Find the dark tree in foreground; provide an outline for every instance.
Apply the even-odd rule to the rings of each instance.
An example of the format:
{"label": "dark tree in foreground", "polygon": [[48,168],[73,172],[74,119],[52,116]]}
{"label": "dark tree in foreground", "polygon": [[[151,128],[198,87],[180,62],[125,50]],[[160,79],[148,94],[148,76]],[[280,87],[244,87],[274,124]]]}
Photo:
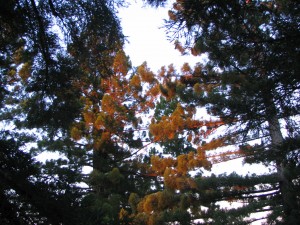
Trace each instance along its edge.
{"label": "dark tree in foreground", "polygon": [[79,213],[79,201],[82,195],[81,190],[68,184],[76,181],[77,174],[68,169],[60,168],[56,164],[56,169],[60,177],[55,178],[52,173],[43,171],[54,167],[47,165],[44,166],[32,159],[31,155],[22,151],[22,144],[7,136],[7,133],[1,133],[0,150],[1,148],[0,159],[0,175],[1,183],[0,187],[1,193],[1,205],[0,218],[1,224],[43,224],[47,223],[56,224],[75,224],[80,220]]}
{"label": "dark tree in foreground", "polygon": [[[86,224],[81,214],[84,210],[80,202],[90,189],[79,185],[87,176],[81,173],[83,166],[90,165],[91,160],[86,149],[72,140],[70,131],[74,122],[80,119],[84,105],[80,99],[86,90],[92,90],[91,86],[113,74],[113,64],[116,53],[123,47],[123,36],[115,10],[122,1],[35,1],[25,0],[23,1],[1,1],[0,18],[1,27],[0,32],[0,91],[1,107],[0,111],[1,125],[1,204],[1,221],[5,224],[46,224]],[[45,163],[38,163],[32,158],[43,151],[60,153],[59,160],[49,160]],[[103,95],[104,90],[98,89],[99,95]]]}

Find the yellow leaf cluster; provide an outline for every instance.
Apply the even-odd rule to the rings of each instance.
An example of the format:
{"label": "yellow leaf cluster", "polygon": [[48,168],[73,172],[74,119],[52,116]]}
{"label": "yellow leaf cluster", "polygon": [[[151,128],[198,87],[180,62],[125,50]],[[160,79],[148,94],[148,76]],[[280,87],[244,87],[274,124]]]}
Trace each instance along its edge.
{"label": "yellow leaf cluster", "polygon": [[135,88],[136,89],[140,89],[141,87],[141,80],[139,76],[138,75],[134,75],[130,81],[130,86]]}
{"label": "yellow leaf cluster", "polygon": [[163,175],[166,169],[166,168],[173,167],[174,167],[176,162],[173,158],[169,157],[165,158],[160,158],[160,157],[156,155],[152,155],[154,156],[151,156],[151,160],[152,170],[159,175]]}
{"label": "yellow leaf cluster", "polygon": [[154,136],[154,140],[156,141],[165,140],[170,140],[174,138],[177,133],[182,132],[186,125],[186,121],[184,119],[184,111],[183,107],[179,104],[178,103],[177,107],[170,117],[168,117],[164,116],[158,123],[154,123],[150,124],[149,129],[150,133]]}
{"label": "yellow leaf cluster", "polygon": [[181,66],[181,71],[185,74],[191,74],[192,72],[190,65],[188,63],[184,63],[182,67]]}
{"label": "yellow leaf cluster", "polygon": [[81,139],[82,135],[81,129],[80,131],[77,127],[73,127],[71,130],[71,137],[75,140],[77,141]]}
{"label": "yellow leaf cluster", "polygon": [[116,55],[114,60],[113,67],[115,73],[120,74],[124,76],[127,75],[128,71],[128,59],[125,54],[124,51],[118,51]]}
{"label": "yellow leaf cluster", "polygon": [[140,67],[139,65],[137,72],[140,76],[143,82],[152,83],[155,81],[155,76],[153,72],[148,68],[146,63],[143,63]]}
{"label": "yellow leaf cluster", "polygon": [[198,152],[208,150],[218,149],[217,148],[227,145],[225,143],[226,139],[222,138],[217,138],[219,139],[214,139],[211,141],[202,146],[198,147]]}
{"label": "yellow leaf cluster", "polygon": [[113,98],[109,94],[105,94],[102,99],[102,110],[110,115],[114,114],[115,112],[115,102]]}
{"label": "yellow leaf cluster", "polygon": [[27,81],[28,77],[29,78],[31,74],[31,67],[32,67],[31,63],[27,62],[25,63],[24,63],[19,71],[19,75],[24,82]]}

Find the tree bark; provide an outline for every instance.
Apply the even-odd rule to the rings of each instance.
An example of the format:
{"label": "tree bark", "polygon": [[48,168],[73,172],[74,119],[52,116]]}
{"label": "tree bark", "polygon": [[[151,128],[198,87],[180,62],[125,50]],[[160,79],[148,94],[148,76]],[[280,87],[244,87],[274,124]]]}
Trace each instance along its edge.
{"label": "tree bark", "polygon": [[292,215],[291,211],[292,212],[297,206],[296,201],[296,196],[293,196],[292,187],[293,186],[291,182],[287,177],[287,169],[284,163],[286,155],[282,154],[280,146],[283,144],[284,139],[282,133],[278,116],[276,108],[271,91],[269,91],[264,97],[264,101],[266,109],[267,121],[269,125],[268,128],[271,139],[272,152],[273,150],[276,155],[276,162],[275,160],[276,165],[277,173],[279,181],[279,186],[281,194],[282,203],[286,221],[287,223]]}

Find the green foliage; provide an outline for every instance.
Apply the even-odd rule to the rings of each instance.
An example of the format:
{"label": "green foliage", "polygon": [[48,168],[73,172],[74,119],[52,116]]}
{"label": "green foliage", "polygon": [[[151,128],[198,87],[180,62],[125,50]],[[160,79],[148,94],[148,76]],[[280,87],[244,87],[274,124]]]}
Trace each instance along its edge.
{"label": "green foliage", "polygon": [[[6,126],[0,134],[0,198],[1,202],[0,223],[7,224],[186,224],[200,223],[211,224],[246,224],[251,222],[250,214],[258,212],[271,212],[267,217],[268,223],[294,224],[299,216],[299,96],[299,51],[299,4],[295,1],[200,1],[196,0],[176,1],[169,12],[170,20],[166,23],[170,33],[175,34],[175,47],[183,53],[189,49],[193,55],[208,54],[209,62],[205,65],[196,65],[194,69],[184,63],[179,76],[171,64],[167,70],[163,67],[157,77],[144,63],[133,72],[130,61],[122,49],[124,40],[115,6],[123,1],[50,1],[7,1],[1,3],[0,16],[0,114],[1,124]],[[202,177],[202,169],[210,169],[212,164],[243,157],[246,163],[262,163],[275,166],[278,170],[268,174],[242,176],[235,173]],[[194,119],[198,109],[204,105],[215,120],[207,121]],[[35,161],[33,157],[45,152],[59,152],[58,159],[47,159],[44,163]],[[227,127],[226,133],[209,140],[211,134],[223,125]],[[231,151],[212,154],[206,152],[229,146],[237,148]],[[241,207],[220,207],[224,203],[242,203]],[[167,1],[149,0],[149,4],[159,6]],[[93,170],[90,174],[82,173],[86,166]],[[152,118],[150,126],[143,118]],[[27,146],[36,144],[30,151]],[[251,140],[261,144],[252,145]],[[282,136],[284,129],[288,137]]]}
{"label": "green foliage", "polygon": [[[225,140],[221,146],[231,146],[237,143],[241,144],[239,153],[245,157],[245,162],[256,163],[262,162],[266,165],[276,165],[277,172],[269,175],[246,177],[225,176],[196,179],[197,187],[196,193],[202,196],[197,200],[209,208],[212,212],[205,221],[220,224],[230,223],[245,224],[245,218],[250,212],[263,211],[262,206],[253,207],[253,202],[265,204],[271,208],[270,221],[279,223],[278,216],[282,216],[284,222],[291,225],[297,216],[293,213],[299,210],[299,186],[298,156],[299,120],[299,93],[299,65],[295,59],[299,59],[299,3],[291,1],[203,1],[192,0],[188,1],[176,1],[169,12],[169,20],[165,26],[175,42],[175,46],[180,52],[185,53],[190,50],[193,55],[208,54],[209,62],[200,70],[207,73],[198,73],[199,68],[192,70],[185,65],[182,70],[182,78],[161,88],[162,93],[169,101],[170,95],[168,91],[173,90],[176,83],[177,96],[171,96],[181,102],[192,103],[198,106],[205,106],[210,114],[221,118],[229,128],[226,134],[221,134],[219,141]],[[248,202],[239,210],[216,210],[215,205],[217,201],[224,200],[230,201],[230,199]],[[267,186],[275,191],[274,196],[264,192]],[[206,149],[216,146],[212,142],[200,147]],[[251,199],[251,193],[259,193],[256,198]],[[250,141],[255,141],[260,143],[253,146]],[[197,81],[192,74],[200,75]],[[283,138],[283,133],[287,133],[288,138]],[[283,123],[287,124],[285,131],[283,127]],[[246,190],[246,195],[240,195]],[[197,208],[192,214],[196,215]],[[148,2],[153,5],[153,0]]]}
{"label": "green foliage", "polygon": [[[31,128],[47,128],[50,135],[54,135],[56,129],[68,130],[72,122],[80,115],[81,105],[79,100],[82,85],[92,71],[100,76],[108,76],[112,74],[112,70],[107,69],[113,62],[113,55],[107,56],[112,52],[116,51],[122,46],[123,38],[117,17],[109,5],[109,1],[91,1],[75,4],[71,1],[58,2],[54,1],[32,1],[28,3],[22,1],[18,2],[3,3],[3,8],[1,16],[1,24],[5,27],[1,31],[1,71],[11,86],[16,86],[23,91],[21,96],[13,92],[9,93],[20,101],[21,110],[27,121],[23,126]],[[55,25],[65,40],[63,47],[60,43],[61,38],[54,30]],[[72,15],[76,15],[79,19],[75,21]],[[13,74],[8,71],[19,71]],[[22,69],[17,69],[20,65]]]}
{"label": "green foliage", "polygon": [[[1,106],[0,117],[2,123],[16,129],[8,131],[8,136],[3,138],[3,146],[9,136],[18,137],[24,146],[10,147],[15,152],[14,159],[7,157],[3,147],[1,161],[1,182],[1,200],[6,204],[1,213],[1,222],[8,224],[86,224],[83,219],[86,212],[82,202],[91,190],[81,186],[85,180],[82,171],[84,167],[92,165],[91,155],[87,150],[92,148],[88,144],[76,143],[71,136],[71,129],[75,121],[80,121],[85,104],[82,98],[89,95],[88,91],[92,86],[96,89],[92,97],[103,96],[103,91],[100,86],[102,78],[110,77],[113,73],[113,64],[116,53],[123,47],[123,36],[115,10],[113,1],[81,1],[77,2],[67,1],[17,1],[1,2],[0,19],[1,24],[0,39]],[[93,215],[109,224],[111,219],[118,217],[120,197],[118,192],[122,188],[115,188],[110,196],[102,196],[105,202],[101,204],[105,214]],[[105,178],[111,186],[119,184],[123,178],[112,166],[101,172],[108,173]],[[32,161],[32,157],[47,151],[59,153],[59,159],[48,160],[44,163],[39,163]],[[77,127],[77,138],[81,138],[84,134],[82,125]],[[38,147],[33,147],[29,153],[23,153],[22,148],[26,149],[35,142]],[[9,171],[6,165],[16,166],[16,171]],[[107,153],[102,162],[108,158]],[[109,144],[101,147],[110,147]],[[114,3],[122,3],[121,0]],[[117,160],[125,156],[121,155]]]}
{"label": "green foliage", "polygon": [[[44,166],[34,160],[29,154],[22,151],[20,143],[12,139],[4,139],[2,132],[0,144],[1,149],[0,160],[1,166],[0,175],[1,183],[0,187],[1,191],[1,204],[0,221],[4,224],[38,224],[51,223],[56,224],[60,223],[67,224],[72,224],[79,219],[77,214],[79,211],[78,201],[81,195],[79,190],[73,187],[71,183],[75,184],[78,180],[74,178],[74,174],[69,170],[56,166],[48,165]],[[59,178],[54,179],[58,171]],[[52,168],[57,171],[51,171]]]}

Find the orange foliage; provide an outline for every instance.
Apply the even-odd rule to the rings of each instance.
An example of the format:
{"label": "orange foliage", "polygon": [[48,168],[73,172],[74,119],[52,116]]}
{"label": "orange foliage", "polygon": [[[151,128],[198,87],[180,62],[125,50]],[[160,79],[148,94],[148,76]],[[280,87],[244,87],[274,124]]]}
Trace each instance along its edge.
{"label": "orange foliage", "polygon": [[147,95],[148,96],[154,97],[158,96],[160,92],[159,87],[159,85],[157,84],[155,85],[151,88],[148,90]]}
{"label": "orange foliage", "polygon": [[115,108],[115,102],[111,95],[106,94],[106,95],[103,96],[102,101],[102,110],[107,113],[111,115],[116,111]]}
{"label": "orange foliage", "polygon": [[182,70],[183,74],[186,74],[191,75],[192,71],[192,70],[188,63],[184,63],[181,69],[181,72]]}
{"label": "orange foliage", "polygon": [[86,112],[84,112],[83,115],[85,122],[87,125],[90,124],[92,124],[94,121],[94,114],[92,112],[88,111]]}
{"label": "orange foliage", "polygon": [[179,174],[186,175],[188,171],[189,167],[188,169],[188,160],[187,155],[179,155],[177,158],[177,167],[176,167],[178,175]]}
{"label": "orange foliage", "polygon": [[176,162],[173,158],[169,157],[165,158],[160,158],[159,156],[153,155],[155,156],[151,156],[151,165],[152,165],[151,169],[154,171],[159,175],[163,175],[166,169],[167,168],[174,167]]}
{"label": "orange foliage", "polygon": [[198,132],[201,128],[200,136],[201,134],[203,138],[206,138],[214,131],[220,126],[224,125],[224,122],[220,120],[212,121],[207,121],[193,120],[191,117],[197,112],[193,108],[189,109],[188,106],[185,110],[179,103],[174,111],[169,117],[163,116],[160,121],[156,123],[154,121],[150,124],[149,129],[150,133],[154,136],[154,141],[163,141],[170,140],[176,137],[176,135],[182,133],[186,130],[190,132],[187,139],[191,142],[193,137],[195,143],[197,143],[197,135],[193,136],[191,134],[192,130],[198,129]]}
{"label": "orange foliage", "polygon": [[206,158],[201,156],[198,153],[190,152],[188,154],[184,154],[180,155],[176,158],[162,158],[158,156],[151,156],[151,170],[155,172],[150,174],[157,176],[163,176],[164,180],[164,184],[166,188],[173,190],[193,189],[197,187],[195,181],[191,177],[190,178],[188,172],[201,167],[209,169],[211,165]]}
{"label": "orange foliage", "polygon": [[233,186],[232,189],[238,191],[244,191],[248,189],[246,186],[242,186],[238,185],[237,186]]}
{"label": "orange foliage", "polygon": [[75,140],[77,141],[81,139],[82,135],[81,130],[80,131],[77,127],[73,127],[71,130],[71,137]]}
{"label": "orange foliage", "polygon": [[168,13],[168,17],[169,15],[170,20],[176,21],[177,19],[177,18],[173,11],[169,10]]}
{"label": "orange foliage", "polygon": [[168,67],[167,75],[170,76],[174,76],[176,71],[175,70],[173,63],[172,65],[171,63]]}
{"label": "orange foliage", "polygon": [[134,75],[130,81],[130,86],[135,87],[133,88],[140,89],[141,87],[141,80],[139,76],[138,75]]}
{"label": "orange foliage", "polygon": [[25,62],[27,63],[24,63],[19,71],[19,75],[24,83],[25,82],[26,82],[29,77],[30,77],[31,73],[32,67],[31,63]]}
{"label": "orange foliage", "polygon": [[147,67],[147,63],[144,63],[140,66],[139,66],[137,71],[140,76],[141,76],[142,80],[143,81],[148,83],[152,83],[156,80],[155,77],[154,73]]}
{"label": "orange foliage", "polygon": [[208,143],[205,144],[205,145],[198,147],[198,151],[202,151],[215,149],[221,147],[225,146],[226,144],[225,145],[225,140],[224,138],[220,138],[218,139],[214,139]]}
{"label": "orange foliage", "polygon": [[185,50],[181,43],[179,41],[175,41],[175,49],[177,49],[182,55],[185,51]]}
{"label": "orange foliage", "polygon": [[193,56],[197,56],[198,55],[201,53],[199,49],[195,47],[194,47],[192,48],[191,49],[191,53]]}
{"label": "orange foliage", "polygon": [[160,68],[158,75],[160,77],[164,77],[166,74],[166,69],[164,65],[162,68],[161,66],[161,70]]}
{"label": "orange foliage", "polygon": [[116,55],[114,60],[113,67],[115,73],[120,74],[124,76],[127,75],[128,71],[128,59],[125,54],[124,51],[119,51]]}
{"label": "orange foliage", "polygon": [[196,83],[193,88],[195,93],[197,94],[201,94],[203,90],[202,89],[200,84],[198,83]]}

